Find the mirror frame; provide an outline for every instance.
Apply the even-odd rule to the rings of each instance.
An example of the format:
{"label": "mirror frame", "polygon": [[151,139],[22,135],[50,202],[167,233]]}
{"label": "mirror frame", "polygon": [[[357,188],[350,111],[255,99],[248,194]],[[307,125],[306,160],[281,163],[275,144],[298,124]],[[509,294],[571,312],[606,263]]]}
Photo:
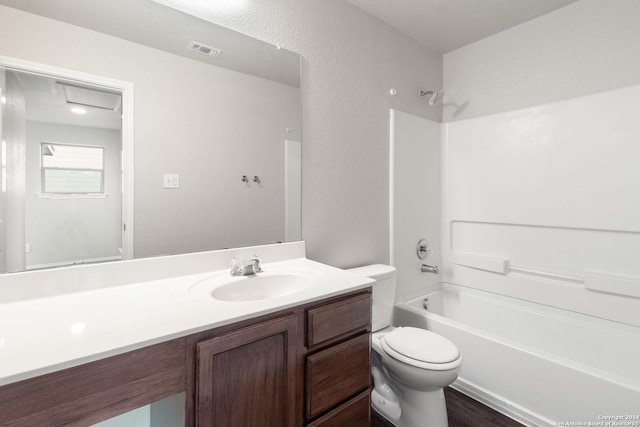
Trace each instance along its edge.
{"label": "mirror frame", "polygon": [[121,260],[134,259],[134,169],[134,83],[77,71],[0,55],[0,66],[10,71],[34,74],[50,78],[58,78],[109,90],[115,90],[122,93],[122,177],[123,182],[122,205],[122,256]]}

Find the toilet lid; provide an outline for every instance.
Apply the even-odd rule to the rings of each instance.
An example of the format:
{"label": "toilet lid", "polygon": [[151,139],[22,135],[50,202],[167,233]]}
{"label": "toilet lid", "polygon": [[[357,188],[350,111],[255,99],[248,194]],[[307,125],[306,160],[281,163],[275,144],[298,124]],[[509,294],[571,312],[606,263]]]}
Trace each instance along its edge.
{"label": "toilet lid", "polygon": [[411,327],[403,327],[397,329],[390,333],[384,335],[384,341],[390,349],[406,357],[422,362],[435,363],[435,364],[452,362],[460,357],[460,353],[457,347],[449,340],[435,333],[422,329]]}

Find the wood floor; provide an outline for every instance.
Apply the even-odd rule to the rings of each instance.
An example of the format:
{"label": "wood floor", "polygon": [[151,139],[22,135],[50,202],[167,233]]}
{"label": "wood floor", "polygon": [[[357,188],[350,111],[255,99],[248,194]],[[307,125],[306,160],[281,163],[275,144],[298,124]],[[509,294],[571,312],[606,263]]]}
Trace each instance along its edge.
{"label": "wood floor", "polygon": [[457,391],[448,387],[444,389],[447,405],[447,411],[449,422],[449,427],[523,427],[521,424],[509,418],[473,399]]}
{"label": "wood floor", "polygon": [[[449,423],[449,427],[523,427],[521,424],[505,416],[459,392],[447,387],[445,393]],[[371,427],[394,427],[390,423],[381,417],[372,409],[372,418]]]}

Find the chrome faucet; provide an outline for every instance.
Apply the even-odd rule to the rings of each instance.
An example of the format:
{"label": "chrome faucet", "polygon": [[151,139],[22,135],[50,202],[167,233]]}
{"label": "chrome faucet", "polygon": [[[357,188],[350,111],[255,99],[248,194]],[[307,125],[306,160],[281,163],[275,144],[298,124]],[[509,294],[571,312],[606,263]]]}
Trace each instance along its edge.
{"label": "chrome faucet", "polygon": [[232,267],[230,272],[231,276],[242,276],[253,275],[262,271],[260,260],[258,256],[254,255],[249,261],[243,261],[236,257],[232,258]]}
{"label": "chrome faucet", "polygon": [[422,264],[420,268],[422,273],[428,273],[439,274],[439,270],[438,266],[431,266],[426,264]]}

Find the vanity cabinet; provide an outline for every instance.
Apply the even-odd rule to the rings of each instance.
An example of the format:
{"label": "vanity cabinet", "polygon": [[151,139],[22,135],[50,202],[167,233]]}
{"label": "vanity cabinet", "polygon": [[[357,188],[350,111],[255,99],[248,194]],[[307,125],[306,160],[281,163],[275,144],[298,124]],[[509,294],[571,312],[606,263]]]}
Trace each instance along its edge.
{"label": "vanity cabinet", "polygon": [[247,426],[274,427],[361,427],[369,426],[371,295],[369,288],[219,327],[70,368],[0,387],[0,426],[87,426],[184,391],[184,426],[189,427],[243,427]]}
{"label": "vanity cabinet", "polygon": [[188,337],[187,361],[194,360],[193,367],[187,367],[187,375],[193,378],[188,391],[192,398],[192,405],[187,400],[187,418],[195,427],[226,426],[267,426],[362,427],[369,426],[371,296],[370,291],[360,291],[355,293],[301,306],[282,312]]}

